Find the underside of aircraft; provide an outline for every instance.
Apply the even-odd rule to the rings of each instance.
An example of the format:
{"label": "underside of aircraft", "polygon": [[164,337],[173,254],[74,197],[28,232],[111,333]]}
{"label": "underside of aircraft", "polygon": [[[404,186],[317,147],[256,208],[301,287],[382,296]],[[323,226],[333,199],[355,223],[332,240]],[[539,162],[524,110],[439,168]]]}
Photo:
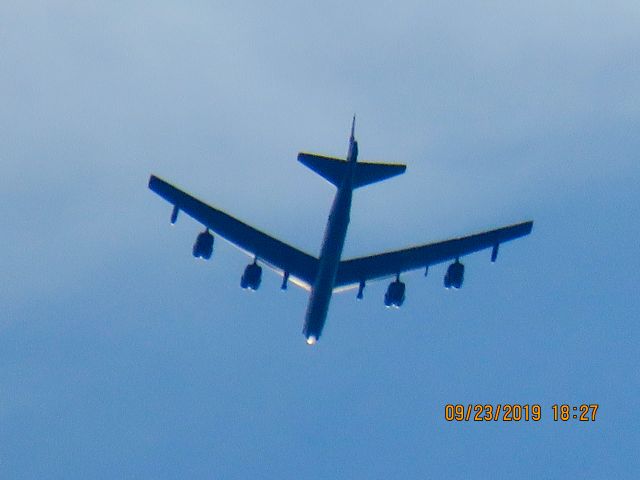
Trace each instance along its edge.
{"label": "underside of aircraft", "polygon": [[303,332],[308,344],[314,344],[320,338],[326,319],[332,293],[353,287],[358,287],[357,299],[361,299],[367,281],[393,277],[384,297],[384,306],[400,308],[405,299],[405,285],[400,279],[401,273],[422,268],[426,273],[431,265],[453,260],[447,269],[444,279],[444,287],[458,289],[463,285],[464,265],[459,261],[462,256],[491,247],[491,261],[495,263],[500,244],[530,234],[534,222],[528,221],[471,235],[379,254],[345,260],[341,258],[348,225],[353,190],[404,173],[406,165],[363,162],[358,162],[358,144],[354,137],[355,117],[353,119],[347,159],[342,159],[300,152],[297,160],[323,177],[337,188],[319,256],[313,256],[287,244],[197,199],[180,189],[153,175],[149,178],[149,188],[173,205],[171,223],[176,223],[180,210],[205,226],[205,230],[199,234],[193,247],[193,257],[208,259],[212,256],[214,243],[213,232],[249,254],[254,259],[245,269],[240,282],[241,288],[257,290],[261,283],[262,269],[260,263],[280,273],[283,278],[281,289],[287,289],[288,281],[311,292],[304,323]]}

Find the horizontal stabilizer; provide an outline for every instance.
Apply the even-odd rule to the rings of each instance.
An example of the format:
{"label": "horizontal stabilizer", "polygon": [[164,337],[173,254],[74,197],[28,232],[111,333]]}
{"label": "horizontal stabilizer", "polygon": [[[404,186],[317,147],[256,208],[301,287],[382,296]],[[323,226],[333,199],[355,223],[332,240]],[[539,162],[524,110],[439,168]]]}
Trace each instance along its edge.
{"label": "horizontal stabilizer", "polygon": [[346,161],[341,159],[305,153],[299,153],[297,160],[318,174],[337,187],[339,187],[345,174],[347,163]]}
{"label": "horizontal stabilizer", "polygon": [[[318,174],[337,187],[340,186],[347,171],[349,166],[347,161],[337,158],[329,157],[306,153],[299,153],[298,160],[303,164]],[[355,163],[355,169],[352,187],[357,188],[383,180],[404,173],[406,169],[406,165],[362,162]]]}
{"label": "horizontal stabilizer", "polygon": [[353,189],[357,188],[390,178],[404,173],[406,169],[406,165],[398,164],[369,163],[364,162],[357,163],[353,181]]}

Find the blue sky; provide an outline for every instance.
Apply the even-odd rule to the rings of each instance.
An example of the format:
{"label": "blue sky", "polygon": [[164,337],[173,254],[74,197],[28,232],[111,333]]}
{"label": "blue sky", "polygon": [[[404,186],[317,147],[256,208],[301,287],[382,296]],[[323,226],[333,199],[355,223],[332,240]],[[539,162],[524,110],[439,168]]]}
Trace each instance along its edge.
{"label": "blue sky", "polygon": [[[636,2],[538,2],[524,6],[506,2],[273,2],[14,2],[0,4],[0,141],[3,241],[0,336],[0,475],[4,478],[482,478],[638,478],[638,294],[640,71],[640,9]],[[260,290],[251,295],[237,287],[247,258],[220,240],[210,264],[192,259],[190,249],[200,226],[186,217],[169,227],[170,206],[145,188],[149,173],[158,174],[246,221],[314,254],[318,251],[333,192],[330,186],[295,161],[298,150],[345,155],[351,114],[357,112],[361,158],[408,163],[406,175],[356,192],[345,253],[348,257],[443,239],[528,219],[535,220],[532,236],[503,246],[494,266],[487,251],[465,258],[465,286],[455,293],[441,288],[445,265],[405,275],[407,302],[400,311],[387,311],[381,303],[387,281],[368,284],[364,302],[355,302],[355,292],[335,296],[321,343],[311,350],[300,335],[307,294],[297,289],[279,292],[279,277],[266,273]],[[445,403],[539,403],[543,408],[542,422],[448,423],[443,417]],[[551,404],[600,403],[595,423],[553,422]]]}

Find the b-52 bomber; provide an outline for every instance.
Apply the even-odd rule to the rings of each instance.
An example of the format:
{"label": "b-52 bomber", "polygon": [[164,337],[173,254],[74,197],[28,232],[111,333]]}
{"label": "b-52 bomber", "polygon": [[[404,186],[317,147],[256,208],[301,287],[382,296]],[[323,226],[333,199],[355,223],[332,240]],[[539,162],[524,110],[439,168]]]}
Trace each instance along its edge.
{"label": "b-52 bomber", "polygon": [[193,256],[208,259],[212,256],[214,239],[213,232],[248,253],[254,260],[246,268],[240,282],[242,288],[256,290],[260,287],[262,272],[261,263],[284,275],[281,289],[286,289],[288,280],[310,292],[303,328],[303,333],[309,346],[315,344],[322,333],[333,291],[351,286],[358,287],[357,299],[362,299],[366,281],[390,277],[396,277],[389,285],[383,303],[388,307],[400,307],[405,299],[405,284],[400,281],[400,273],[417,269],[425,269],[425,274],[431,265],[453,260],[447,269],[444,279],[444,287],[459,289],[463,284],[464,265],[458,260],[464,255],[492,247],[491,261],[495,262],[500,244],[527,235],[531,232],[533,222],[529,221],[463,237],[369,256],[345,260],[341,258],[349,221],[353,193],[355,189],[405,173],[406,166],[401,164],[358,162],[358,144],[354,136],[355,116],[352,123],[347,158],[343,159],[299,152],[299,161],[334,185],[337,189],[326,227],[319,257],[315,257],[278,240],[199,200],[154,175],[150,177],[149,188],[173,205],[171,224],[175,223],[179,212],[183,211],[206,227],[198,236],[193,247]]}

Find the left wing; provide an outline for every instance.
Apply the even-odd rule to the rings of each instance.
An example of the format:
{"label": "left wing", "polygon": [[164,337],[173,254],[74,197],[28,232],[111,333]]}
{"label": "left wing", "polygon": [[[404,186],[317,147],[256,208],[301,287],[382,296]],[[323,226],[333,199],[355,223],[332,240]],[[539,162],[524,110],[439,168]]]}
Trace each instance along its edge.
{"label": "left wing", "polygon": [[492,260],[496,259],[498,244],[527,235],[531,232],[533,222],[529,221],[469,236],[452,239],[440,242],[366,257],[357,258],[340,262],[334,287],[340,287],[379,278],[395,275],[407,271],[425,267],[452,259],[487,248],[493,247]]}
{"label": "left wing", "polygon": [[173,221],[178,210],[183,211],[234,245],[247,252],[256,256],[270,266],[288,273],[292,276],[303,281],[305,287],[313,284],[318,268],[318,260],[310,255],[280,241],[236,219],[225,213],[206,204],[152,174],[149,181],[149,188],[175,206]]}

